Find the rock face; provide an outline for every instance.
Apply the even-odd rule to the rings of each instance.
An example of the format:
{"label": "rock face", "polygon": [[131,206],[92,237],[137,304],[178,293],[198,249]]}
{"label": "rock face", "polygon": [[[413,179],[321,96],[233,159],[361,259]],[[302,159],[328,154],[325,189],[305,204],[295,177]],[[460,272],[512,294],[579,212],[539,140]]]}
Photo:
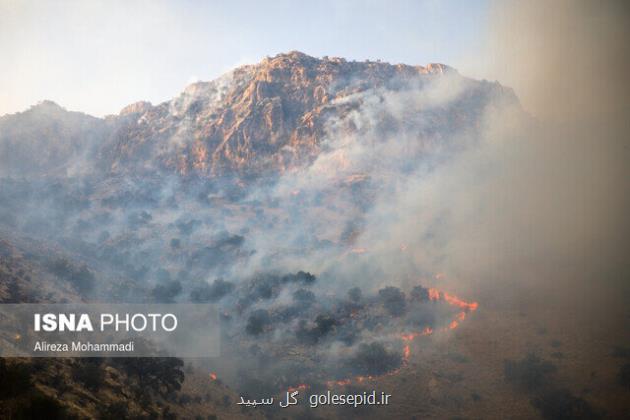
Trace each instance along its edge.
{"label": "rock face", "polygon": [[[424,111],[421,105],[411,105],[403,122],[407,131],[422,136],[427,136],[426,117],[431,118],[433,132],[475,124],[480,109],[495,100],[515,100],[513,93],[497,84],[470,80],[459,76],[456,71],[443,64],[430,64],[425,67],[372,62],[350,62],[338,57],[318,59],[298,52],[292,52],[265,59],[257,64],[240,67],[211,82],[191,83],[176,99],[154,106],[145,101],[126,106],[119,115],[100,120],[80,114],[67,112],[54,105],[41,105],[23,113],[4,117],[0,121],[0,136],[4,141],[3,158],[18,152],[24,160],[24,147],[15,144],[45,147],[41,142],[47,137],[56,137],[60,145],[51,146],[47,160],[56,159],[61,155],[72,157],[81,141],[98,145],[98,151],[89,155],[99,161],[92,166],[114,173],[163,172],[205,177],[236,173],[246,177],[280,172],[312,161],[320,152],[323,142],[330,134],[331,120],[348,132],[361,130],[351,116],[368,106],[387,130],[387,123],[400,125],[401,121],[389,121],[386,110],[378,111],[378,105],[388,93],[405,91],[411,92],[436,79],[450,79],[449,84],[468,84],[469,90],[460,101],[447,109]],[[39,107],[51,108],[42,120]],[[15,126],[32,128],[15,130]]]}

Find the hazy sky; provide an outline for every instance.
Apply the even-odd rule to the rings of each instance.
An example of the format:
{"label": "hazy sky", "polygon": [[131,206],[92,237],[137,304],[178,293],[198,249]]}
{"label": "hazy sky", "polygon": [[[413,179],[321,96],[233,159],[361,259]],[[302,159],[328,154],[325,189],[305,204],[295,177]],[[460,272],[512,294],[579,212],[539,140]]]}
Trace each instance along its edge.
{"label": "hazy sky", "polygon": [[195,79],[210,80],[236,65],[255,62],[267,56],[296,49],[315,56],[341,56],[352,59],[375,59],[412,64],[444,62],[455,66],[479,46],[488,6],[482,1],[225,1],[70,1],[0,0],[0,115],[23,110],[44,99],[50,99],[71,110],[79,110],[99,116],[117,112],[127,104],[140,100],[158,103],[174,96]]}

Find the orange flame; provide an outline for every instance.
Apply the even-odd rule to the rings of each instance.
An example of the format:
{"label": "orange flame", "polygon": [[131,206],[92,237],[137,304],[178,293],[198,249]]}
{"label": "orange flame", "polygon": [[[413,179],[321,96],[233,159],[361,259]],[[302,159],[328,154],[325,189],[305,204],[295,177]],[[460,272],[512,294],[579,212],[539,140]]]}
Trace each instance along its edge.
{"label": "orange flame", "polygon": [[456,297],[445,292],[443,293],[444,299],[445,301],[451,305],[456,306],[457,306],[463,309],[467,309],[472,311],[476,310],[478,306],[478,302],[466,302]]}
{"label": "orange flame", "polygon": [[[436,301],[442,299],[450,305],[462,309],[455,317],[448,326],[441,329],[441,331],[445,331],[452,330],[458,327],[463,320],[467,317],[467,312],[475,311],[478,307],[478,302],[467,302],[453,295],[438,290],[434,288],[428,288],[429,300]],[[411,354],[411,348],[410,343],[418,337],[431,335],[435,331],[430,327],[426,327],[421,331],[400,334],[400,338],[405,345],[403,347],[403,366],[407,365]],[[330,388],[336,385],[341,386],[350,385],[354,382],[358,383],[362,383],[367,380],[377,379],[379,376],[371,376],[357,376],[353,378],[327,381],[326,385]],[[308,388],[308,385],[302,384],[295,387],[290,387],[289,391]],[[401,368],[399,368],[381,376],[389,376],[394,375],[400,372]],[[436,278],[444,277],[442,274],[438,274]]]}
{"label": "orange flame", "polygon": [[429,299],[432,300],[439,300],[440,298],[440,293],[437,289],[433,288],[429,288],[428,290],[429,294]]}
{"label": "orange flame", "polygon": [[300,384],[294,387],[290,387],[288,388],[288,392],[292,392],[295,391],[308,389],[310,387],[306,384]]}
{"label": "orange flame", "polygon": [[409,359],[410,355],[410,347],[409,345],[405,345],[403,351],[403,357],[406,362]]}
{"label": "orange flame", "polygon": [[217,376],[216,373],[212,372],[209,375],[210,379],[213,381],[217,380]]}

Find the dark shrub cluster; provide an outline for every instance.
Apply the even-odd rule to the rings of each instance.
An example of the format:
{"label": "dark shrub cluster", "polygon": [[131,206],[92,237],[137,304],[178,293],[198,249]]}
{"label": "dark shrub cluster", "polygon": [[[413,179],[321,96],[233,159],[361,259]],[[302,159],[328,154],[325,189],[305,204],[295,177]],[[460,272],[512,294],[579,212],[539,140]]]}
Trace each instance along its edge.
{"label": "dark shrub cluster", "polygon": [[169,280],[157,285],[152,289],[151,293],[156,302],[161,303],[172,303],[175,297],[180,294],[182,290],[182,286],[180,280]]}
{"label": "dark shrub cluster", "polygon": [[539,410],[543,418],[553,420],[582,420],[597,419],[599,417],[593,410],[585,399],[572,395],[571,392],[565,389],[552,389],[531,400],[532,404]]}
{"label": "dark shrub cluster", "polygon": [[396,287],[390,286],[379,290],[378,295],[388,313],[393,316],[400,316],[404,314],[406,310],[406,306],[405,295],[401,290]]}
{"label": "dark shrub cluster", "polygon": [[267,327],[271,325],[271,318],[268,311],[263,309],[259,309],[252,312],[249,317],[247,321],[246,330],[247,333],[253,335],[258,335],[264,332]]}
{"label": "dark shrub cluster", "polygon": [[111,363],[120,368],[127,373],[130,378],[134,378],[143,388],[151,390],[164,396],[174,391],[179,391],[185,376],[183,369],[184,364],[181,359],[169,357],[150,357],[146,358],[113,358]]}
{"label": "dark shrub cluster", "polygon": [[367,344],[362,343],[354,355],[350,360],[348,364],[353,374],[360,375],[380,375],[389,372],[398,368],[402,365],[402,358],[401,354],[388,350],[382,343],[375,342]]}
{"label": "dark shrub cluster", "polygon": [[528,391],[533,391],[541,385],[547,380],[548,375],[556,371],[556,367],[550,362],[544,360],[532,353],[531,353],[521,360],[517,361],[506,360],[504,364],[504,373],[506,380]]}
{"label": "dark shrub cluster", "polygon": [[65,258],[58,258],[49,262],[48,267],[50,272],[67,281],[80,293],[88,293],[93,290],[95,284],[95,280],[94,276],[85,265],[76,266],[67,259]]}
{"label": "dark shrub cluster", "polygon": [[299,325],[296,334],[298,340],[311,345],[315,344],[328,333],[331,332],[338,323],[331,315],[325,314],[321,314],[316,317],[314,324],[312,327],[307,326],[306,320],[302,320]]}
{"label": "dark shrub cluster", "polygon": [[105,378],[105,373],[101,365],[101,359],[97,358],[90,358],[86,359],[77,360],[77,363],[72,366],[72,378],[87,388],[92,391],[97,391],[103,385]]}

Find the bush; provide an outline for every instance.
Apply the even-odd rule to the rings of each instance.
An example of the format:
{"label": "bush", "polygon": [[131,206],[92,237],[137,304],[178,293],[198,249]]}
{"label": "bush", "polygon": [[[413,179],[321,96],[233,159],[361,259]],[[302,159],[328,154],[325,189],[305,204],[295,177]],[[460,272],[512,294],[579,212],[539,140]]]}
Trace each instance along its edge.
{"label": "bush", "polygon": [[248,319],[246,327],[246,333],[253,335],[258,335],[265,331],[266,327],[271,324],[271,319],[267,310],[259,309],[252,312]]}
{"label": "bush", "polygon": [[155,300],[160,303],[172,303],[174,297],[181,293],[182,289],[181,281],[175,280],[171,280],[165,282],[161,284],[156,285],[152,290],[152,294]]}
{"label": "bush", "polygon": [[80,383],[88,389],[92,391],[97,391],[103,385],[105,376],[103,369],[101,367],[99,359],[86,359],[85,361],[74,365],[72,369],[72,376],[75,381]]}
{"label": "bush", "polygon": [[530,391],[534,390],[543,384],[549,374],[555,372],[556,368],[551,362],[546,361],[531,353],[520,361],[514,361],[506,360],[504,364],[504,374],[507,381],[511,382],[524,389]]}
{"label": "bush", "polygon": [[362,297],[362,293],[360,288],[359,287],[355,287],[348,290],[348,297],[351,301],[356,303],[360,301]]}
{"label": "bush", "polygon": [[411,297],[414,299],[422,302],[427,301],[430,299],[429,289],[425,288],[419,285],[414,287],[410,293]]}
{"label": "bush", "polygon": [[302,289],[299,289],[293,293],[293,298],[295,301],[301,303],[299,304],[310,306],[315,300],[315,294],[311,291],[306,289],[300,288]]}
{"label": "bush", "polygon": [[387,350],[383,344],[379,343],[372,343],[368,344],[361,344],[354,356],[350,359],[349,364],[354,374],[361,375],[380,375],[391,371],[400,367],[402,363],[402,359],[401,355]]}
{"label": "bush", "polygon": [[406,306],[405,295],[401,290],[395,287],[389,287],[381,289],[378,293],[379,297],[383,303],[384,307],[390,315],[395,316],[400,316],[404,314],[406,310]]}
{"label": "bush", "polygon": [[181,384],[185,377],[183,370],[184,363],[181,359],[165,357],[150,357],[146,358],[115,358],[112,363],[126,372],[129,377],[136,378],[138,383],[145,389],[153,390],[161,395],[164,395],[181,389]]}
{"label": "bush", "polygon": [[552,390],[532,400],[532,405],[537,408],[544,419],[560,420],[595,419],[599,417],[590,406],[587,401],[582,398],[574,396],[568,390],[562,389],[552,389]]}
{"label": "bush", "polygon": [[305,320],[303,320],[299,323],[296,335],[299,340],[308,344],[312,345],[316,343],[324,336],[330,332],[339,323],[332,316],[325,314],[319,314],[315,320],[315,326],[309,329]]}
{"label": "bush", "polygon": [[285,282],[293,282],[298,283],[300,282],[306,284],[311,284],[315,282],[316,278],[313,274],[308,272],[300,271],[294,274],[287,274],[281,279]]}
{"label": "bush", "polygon": [[48,267],[50,272],[63,279],[69,282],[78,292],[83,294],[88,293],[93,290],[95,282],[94,276],[85,265],[77,266],[73,265],[67,258],[57,258],[49,263]]}

